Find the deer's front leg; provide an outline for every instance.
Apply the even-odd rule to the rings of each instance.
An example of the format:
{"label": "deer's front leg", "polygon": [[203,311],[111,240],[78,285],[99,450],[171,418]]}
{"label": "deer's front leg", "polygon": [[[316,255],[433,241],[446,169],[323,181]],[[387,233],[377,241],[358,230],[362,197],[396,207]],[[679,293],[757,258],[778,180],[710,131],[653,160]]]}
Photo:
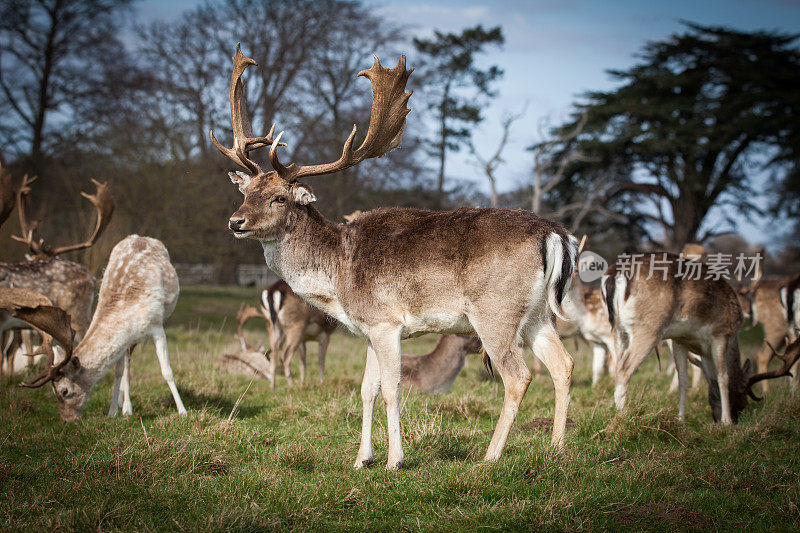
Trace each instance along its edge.
{"label": "deer's front leg", "polygon": [[687,349],[679,343],[672,341],[672,351],[675,364],[677,378],[679,391],[679,411],[678,415],[681,422],[685,422],[686,412],[686,407],[687,391],[689,387],[688,368]]}
{"label": "deer's front leg", "polygon": [[374,404],[381,388],[380,379],[380,373],[376,355],[370,343],[368,343],[367,349],[365,370],[361,388],[362,408],[363,407],[361,440],[359,450],[355,464],[355,468],[361,468],[367,466],[372,463],[373,454],[372,441],[372,423]]}
{"label": "deer's front leg", "polygon": [[129,348],[123,358],[124,366],[120,390],[120,400],[122,404],[122,412],[123,416],[129,416],[133,414],[130,393],[130,366],[132,353],[136,345]]}
{"label": "deer's front leg", "polygon": [[124,356],[118,360],[115,366],[114,381],[112,390],[110,406],[107,417],[115,417],[118,413],[118,405],[120,389],[120,385],[122,380],[124,368]]}
{"label": "deer's front leg", "polygon": [[376,355],[380,373],[380,386],[386,403],[388,436],[389,440],[387,470],[396,470],[402,467],[404,459],[400,429],[401,365],[400,340],[400,327],[383,327],[369,335],[370,343]]}

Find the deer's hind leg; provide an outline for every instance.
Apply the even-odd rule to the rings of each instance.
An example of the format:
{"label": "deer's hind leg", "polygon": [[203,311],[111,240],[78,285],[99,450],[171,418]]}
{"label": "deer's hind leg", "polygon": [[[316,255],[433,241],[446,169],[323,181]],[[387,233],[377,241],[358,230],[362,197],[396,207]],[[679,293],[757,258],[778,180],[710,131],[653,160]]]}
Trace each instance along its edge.
{"label": "deer's hind leg", "polygon": [[494,366],[502,378],[504,386],[504,400],[500,416],[485,456],[485,461],[497,461],[502,454],[512,425],[517,415],[523,398],[532,379],[532,374],[524,359],[524,352],[518,332],[520,320],[501,316],[481,317],[470,317],[471,322]]}
{"label": "deer's hind leg", "polygon": [[156,352],[160,365],[162,375],[166,381],[174,399],[179,414],[186,414],[187,412],[175,384],[173,372],[170,364],[166,336],[162,327],[158,327],[153,330],[152,336],[155,344]]}
{"label": "deer's hind leg", "polygon": [[659,333],[655,331],[647,331],[641,328],[634,334],[630,334],[626,339],[624,335],[621,343],[622,351],[617,365],[614,396],[616,408],[620,410],[624,408],[626,402],[629,383],[633,373],[639,367],[646,357],[654,348],[659,339]]}
{"label": "deer's hind leg", "polygon": [[553,381],[555,392],[555,398],[554,421],[552,439],[552,446],[562,447],[564,443],[568,408],[570,403],[570,395],[571,379],[574,366],[573,358],[566,349],[551,322],[549,320],[543,324],[534,325],[529,327],[526,333],[526,340],[534,354],[547,367]]}

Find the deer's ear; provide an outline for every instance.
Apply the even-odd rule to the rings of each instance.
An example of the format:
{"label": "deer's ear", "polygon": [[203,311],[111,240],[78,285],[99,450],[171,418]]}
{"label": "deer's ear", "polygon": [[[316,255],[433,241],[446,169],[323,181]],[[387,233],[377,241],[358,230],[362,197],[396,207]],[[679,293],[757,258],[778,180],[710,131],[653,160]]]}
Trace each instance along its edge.
{"label": "deer's ear", "polygon": [[293,200],[296,204],[307,205],[317,200],[310,186],[303,184],[297,184],[292,187],[291,193]]}
{"label": "deer's ear", "polygon": [[251,177],[247,174],[243,172],[239,171],[229,172],[229,176],[232,182],[238,186],[239,190],[243,193],[251,181]]}

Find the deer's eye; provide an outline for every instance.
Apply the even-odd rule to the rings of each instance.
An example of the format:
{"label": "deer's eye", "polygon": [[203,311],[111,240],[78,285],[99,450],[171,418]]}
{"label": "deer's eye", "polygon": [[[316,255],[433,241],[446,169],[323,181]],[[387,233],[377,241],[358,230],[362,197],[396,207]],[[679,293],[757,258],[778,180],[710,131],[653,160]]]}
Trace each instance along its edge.
{"label": "deer's eye", "polygon": [[282,204],[286,203],[287,198],[283,195],[278,195],[280,196],[275,197],[274,201],[280,204]]}
{"label": "deer's eye", "polygon": [[59,390],[60,396],[65,399],[69,397],[70,393],[69,389],[67,388],[63,388]]}

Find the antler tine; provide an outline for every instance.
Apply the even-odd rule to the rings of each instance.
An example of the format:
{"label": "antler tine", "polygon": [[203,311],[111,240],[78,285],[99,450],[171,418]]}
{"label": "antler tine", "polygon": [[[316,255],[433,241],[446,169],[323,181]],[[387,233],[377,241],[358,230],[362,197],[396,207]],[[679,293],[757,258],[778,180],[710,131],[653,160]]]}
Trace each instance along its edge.
{"label": "antler tine", "polygon": [[236,55],[232,58],[233,68],[230,87],[230,96],[231,118],[233,137],[233,148],[227,148],[216,139],[212,130],[210,134],[213,143],[223,154],[240,166],[248,170],[254,175],[262,172],[260,166],[248,157],[249,151],[273,144],[274,123],[267,136],[253,138],[252,127],[246,107],[246,102],[244,96],[244,86],[241,78],[247,67],[251,65],[257,65],[256,61],[242,54],[240,43],[237,43]]}
{"label": "antler tine", "polygon": [[[29,324],[42,335],[43,343],[39,350],[32,355],[43,353],[47,355],[47,361],[45,370],[31,381],[22,383],[21,386],[29,388],[37,388],[56,378],[60,370],[71,360],[75,332],[71,328],[69,315],[63,309],[51,305],[50,301],[44,296],[31,290],[21,289],[0,288],[0,308],[5,310],[17,318]],[[65,352],[65,358],[55,366],[54,362],[55,355],[52,344],[53,338],[61,345]]]}
{"label": "antler tine", "polygon": [[89,239],[81,243],[58,247],[49,252],[49,255],[57,255],[81,249],[89,248],[94,245],[109,224],[115,208],[115,201],[106,182],[102,182],[92,179],[92,181],[96,187],[96,192],[93,196],[85,192],[81,192],[81,195],[91,201],[95,207],[97,212],[97,219],[94,231]]}
{"label": "antler tine", "polygon": [[342,170],[357,164],[368,158],[379,157],[400,145],[405,126],[405,118],[410,111],[406,106],[413,91],[405,92],[407,81],[414,68],[406,70],[406,57],[401,55],[396,67],[392,69],[382,67],[376,55],[372,67],[357,74],[372,81],[373,99],[368,130],[365,139],[356,150],[352,147],[356,132],[355,124],[343,147],[342,154],[338,160],[330,163],[302,166],[292,164],[285,166],[279,162],[275,144],[270,151],[270,163],[280,177],[291,183],[303,177],[328,174]]}
{"label": "antler tine", "polygon": [[7,169],[0,164],[0,226],[8,219],[15,205],[16,192],[14,186],[11,176]]}
{"label": "antler tine", "polygon": [[254,350],[254,347],[247,342],[244,337],[243,328],[247,321],[252,318],[264,318],[264,316],[259,309],[253,306],[248,306],[243,301],[237,313],[237,335],[244,348],[248,350]]}
{"label": "antler tine", "polygon": [[27,213],[25,208],[26,198],[31,191],[30,185],[37,179],[37,176],[30,177],[25,175],[16,194],[16,203],[20,228],[21,236],[11,235],[12,239],[23,243],[27,245],[32,255],[36,256],[42,254],[43,250],[43,243],[41,239],[37,243],[34,239],[34,235],[38,227],[38,221],[30,222],[27,217]]}
{"label": "antler tine", "polygon": [[587,241],[588,237],[585,233],[581,239],[579,245],[577,253],[579,255],[583,252],[585,245]]}
{"label": "antler tine", "polygon": [[775,356],[783,361],[783,365],[780,369],[769,371],[754,375],[749,378],[746,386],[747,394],[756,401],[760,401],[762,398],[756,396],[752,391],[751,387],[756,383],[763,380],[792,375],[790,369],[800,358],[800,337],[790,344],[787,339],[787,346],[783,354],[779,354],[769,342],[765,341]]}

